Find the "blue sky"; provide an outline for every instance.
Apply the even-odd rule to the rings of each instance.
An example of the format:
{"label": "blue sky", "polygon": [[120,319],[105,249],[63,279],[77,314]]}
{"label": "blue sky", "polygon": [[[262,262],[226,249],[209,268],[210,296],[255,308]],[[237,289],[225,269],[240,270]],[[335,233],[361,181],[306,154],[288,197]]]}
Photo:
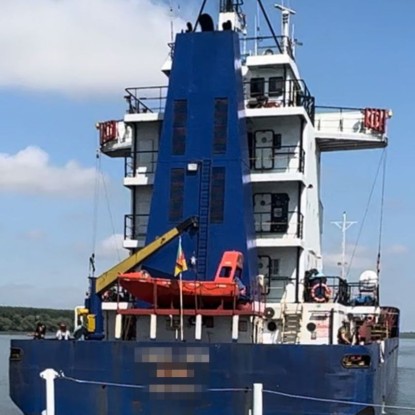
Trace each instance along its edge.
{"label": "blue sky", "polygon": [[[124,110],[123,87],[164,83],[159,68],[166,56],[170,30],[168,8],[164,2],[105,0],[39,0],[34,4],[28,0],[3,0],[0,21],[0,108],[2,113],[0,160],[0,249],[0,274],[1,304],[61,307],[71,307],[80,303],[87,286],[88,258],[92,251],[92,231],[95,154],[97,146],[96,121],[122,117]],[[389,140],[382,261],[382,297],[384,302],[399,305],[403,313],[403,329],[415,329],[411,257],[415,243],[412,236],[415,199],[411,168],[415,159],[415,144],[412,134],[415,58],[412,52],[415,33],[412,18],[415,12],[415,3],[407,0],[382,1],[376,0],[291,0],[289,5],[298,11],[294,19],[296,36],[305,44],[297,50],[297,59],[303,77],[320,105],[393,108],[394,115],[389,124]],[[348,232],[349,255],[358,233],[381,151],[362,151],[323,154],[322,195],[325,215],[323,247],[328,259],[326,272],[331,272],[340,250],[341,234],[330,222],[340,218],[345,209],[350,219],[360,222]],[[122,185],[123,161],[103,158],[102,163],[113,221],[112,225],[101,186],[96,244],[98,270],[103,270],[117,261],[116,245],[121,252],[120,236],[123,232],[123,216],[129,210],[129,195]],[[351,270],[354,276],[375,262],[378,238],[380,192],[377,186]],[[184,1],[175,25],[192,12]],[[279,15],[273,12],[272,17],[279,23]]]}

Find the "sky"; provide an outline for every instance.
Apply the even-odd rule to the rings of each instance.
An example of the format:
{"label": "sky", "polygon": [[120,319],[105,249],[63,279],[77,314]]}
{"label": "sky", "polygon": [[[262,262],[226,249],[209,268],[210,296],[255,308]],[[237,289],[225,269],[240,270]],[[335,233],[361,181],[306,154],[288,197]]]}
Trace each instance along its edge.
{"label": "sky", "polygon": [[[95,124],[100,121],[122,117],[125,111],[124,88],[130,86],[162,85],[166,83],[160,68],[167,58],[171,16],[168,1],[132,0],[3,0],[0,21],[0,107],[1,112],[0,181],[0,304],[66,308],[81,304],[87,287],[88,257],[95,251],[98,272],[103,271],[127,254],[122,248],[123,218],[129,211],[129,193],[122,185],[124,161],[102,157],[99,164],[100,171],[98,209],[94,215],[98,137]],[[381,290],[382,302],[401,307],[403,330],[415,330],[415,302],[412,294],[415,290],[411,259],[415,246],[412,235],[415,204],[412,167],[415,160],[415,141],[412,136],[415,59],[413,51],[415,2],[404,0],[387,1],[383,0],[285,0],[297,13],[294,19],[296,37],[304,44],[296,52],[301,74],[319,105],[392,108],[394,115],[389,123],[383,233],[382,237]],[[337,263],[340,257],[341,233],[331,222],[340,219],[344,210],[350,219],[358,222],[348,230],[347,254],[350,258],[359,232],[360,236],[349,274],[355,278],[365,269],[375,266],[379,235],[380,185],[378,180],[362,229],[364,215],[382,151],[368,150],[322,154],[322,195],[324,207],[324,227],[323,250],[326,260],[325,273],[338,272]],[[180,31],[189,17],[193,22],[200,4],[174,0],[174,27]],[[279,15],[272,10],[270,16],[279,25]],[[247,11],[253,12],[252,1],[246,1]],[[271,10],[273,1],[264,0]]]}

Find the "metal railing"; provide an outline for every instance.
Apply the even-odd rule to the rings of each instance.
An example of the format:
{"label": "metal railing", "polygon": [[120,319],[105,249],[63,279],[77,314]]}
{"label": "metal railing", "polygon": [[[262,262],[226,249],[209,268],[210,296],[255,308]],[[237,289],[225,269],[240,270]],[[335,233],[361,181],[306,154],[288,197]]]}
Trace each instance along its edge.
{"label": "metal railing", "polygon": [[[275,38],[272,36],[259,36],[255,37],[243,38],[240,41],[240,47],[241,59],[244,65],[247,58],[251,56],[270,55],[281,54],[280,49],[285,50],[292,59],[295,59],[293,43],[289,37],[285,36],[276,36]],[[173,59],[175,48],[175,43],[167,43],[170,50],[169,55]],[[276,39],[280,46],[275,43]]]}
{"label": "metal railing", "polygon": [[[274,36],[261,36],[259,37],[252,37],[241,39],[241,55],[243,62],[248,56],[268,55],[281,54],[279,47],[276,45]],[[286,36],[275,36],[282,50],[286,50],[289,56],[294,60],[294,52],[292,40]]]}
{"label": "metal railing", "polygon": [[[247,108],[297,107],[304,107],[312,122],[314,122],[315,108],[315,99],[311,94],[303,80],[286,80],[278,81],[276,85],[270,80],[263,78],[254,78],[256,79],[244,82],[244,94]],[[153,86],[149,87],[136,87],[126,88],[126,94],[124,97],[128,104],[127,113],[133,114],[138,113],[164,112],[166,103],[168,86]]]}
{"label": "metal railing", "polygon": [[149,87],[131,87],[125,89],[126,93],[124,97],[128,104],[127,113],[132,114],[138,113],[159,112],[164,112],[166,102],[168,86],[151,86]]}
{"label": "metal railing", "polygon": [[141,175],[154,174],[156,170],[157,165],[158,151],[140,151],[135,154],[135,159],[129,157],[125,158],[124,169],[124,177],[135,177]]}
{"label": "metal railing", "polygon": [[266,286],[266,290],[265,294],[267,295],[267,300],[281,300],[283,297],[286,290],[287,285],[292,282],[292,278],[287,276],[271,275],[265,275]]}
{"label": "metal railing", "polygon": [[126,214],[124,218],[124,239],[129,240],[134,240],[145,239],[147,233],[147,229],[149,217],[149,214],[138,214],[134,215],[130,214]]}
{"label": "metal railing", "polygon": [[275,235],[282,235],[285,237],[293,237],[303,239],[303,222],[304,218],[303,214],[297,211],[289,211],[288,213],[287,220],[283,220],[279,221],[271,219],[271,212],[254,212],[255,220],[255,227],[256,235],[260,237],[262,236],[269,237]]}
{"label": "metal railing", "polygon": [[305,155],[305,151],[297,146],[282,146],[277,148],[269,146],[267,147],[257,147],[253,149],[254,157],[250,157],[250,167],[252,172],[304,172]]}
{"label": "metal railing", "polygon": [[382,137],[384,134],[365,127],[364,116],[366,110],[362,108],[344,107],[316,106],[315,111],[315,127],[317,131],[337,133],[368,134],[377,137]]}
{"label": "metal railing", "polygon": [[311,121],[314,123],[315,109],[315,99],[311,94],[308,88],[303,80],[289,80],[273,81],[269,79],[261,78],[254,78],[244,83],[244,92],[247,108],[267,108],[290,107],[304,107]]}

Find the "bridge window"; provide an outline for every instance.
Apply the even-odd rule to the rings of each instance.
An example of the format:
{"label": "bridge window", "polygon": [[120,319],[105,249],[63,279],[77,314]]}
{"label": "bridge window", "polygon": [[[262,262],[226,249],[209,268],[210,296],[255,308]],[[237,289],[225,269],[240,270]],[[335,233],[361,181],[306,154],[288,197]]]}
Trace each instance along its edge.
{"label": "bridge window", "polygon": [[211,191],[210,202],[210,223],[222,223],[224,218],[224,208],[225,186],[225,167],[213,167],[212,170]]}
{"label": "bridge window", "polygon": [[173,106],[173,123],[172,146],[172,155],[183,155],[185,152],[186,144],[187,122],[187,100],[175,100]]}
{"label": "bridge window", "polygon": [[282,95],[284,90],[284,78],[282,77],[270,77],[269,80],[269,88],[268,95],[271,97],[277,97]]}
{"label": "bridge window", "polygon": [[228,125],[228,100],[225,98],[215,98],[214,117],[214,131],[213,150],[215,154],[222,154],[226,152],[227,139]]}
{"label": "bridge window", "polygon": [[180,221],[183,217],[184,188],[185,169],[181,168],[174,168],[171,170],[170,185],[170,201],[169,220],[173,222]]}
{"label": "bridge window", "polygon": [[250,93],[251,97],[259,97],[264,96],[265,88],[265,78],[252,78],[250,82]]}

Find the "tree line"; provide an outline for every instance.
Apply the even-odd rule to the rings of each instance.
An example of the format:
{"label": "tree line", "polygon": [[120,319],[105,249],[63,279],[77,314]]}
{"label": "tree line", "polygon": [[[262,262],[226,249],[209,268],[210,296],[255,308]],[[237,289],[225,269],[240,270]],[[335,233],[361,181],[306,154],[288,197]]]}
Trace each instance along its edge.
{"label": "tree line", "polygon": [[73,310],[63,310],[22,307],[12,307],[0,306],[0,332],[33,332],[38,321],[44,323],[48,332],[54,332],[58,329],[58,325],[62,323],[66,324],[69,329],[73,330]]}

